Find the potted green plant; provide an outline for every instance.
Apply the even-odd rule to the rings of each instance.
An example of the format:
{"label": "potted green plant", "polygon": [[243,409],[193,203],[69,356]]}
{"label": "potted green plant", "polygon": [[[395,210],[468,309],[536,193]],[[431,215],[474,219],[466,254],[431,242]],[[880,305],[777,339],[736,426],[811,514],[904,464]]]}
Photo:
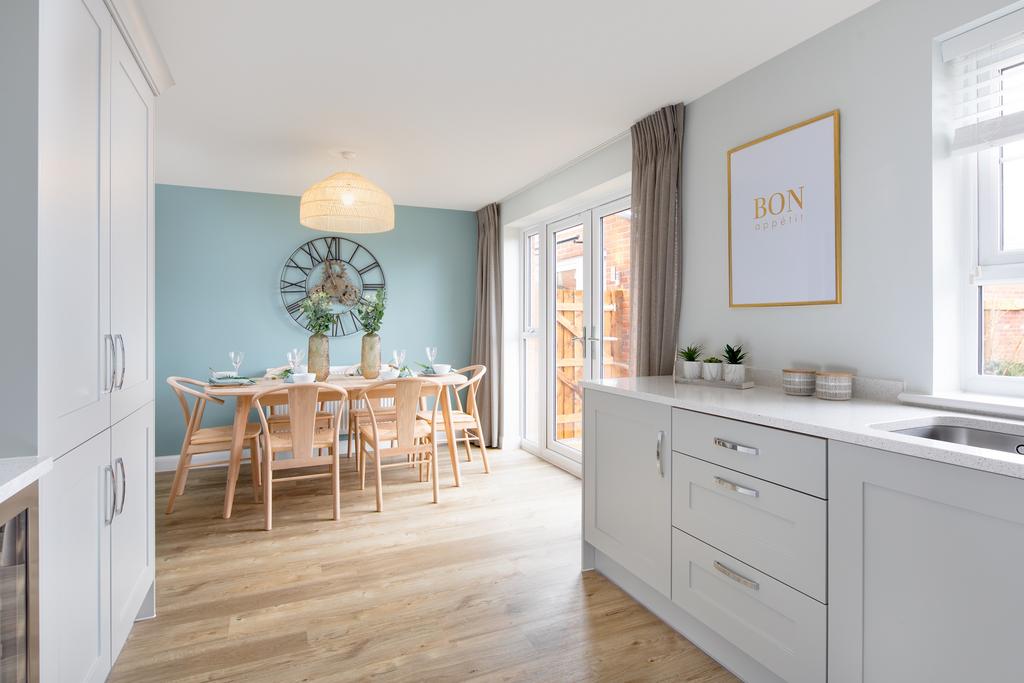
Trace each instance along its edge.
{"label": "potted green plant", "polygon": [[723,350],[724,363],[723,372],[723,379],[730,384],[743,384],[745,380],[745,367],[743,363],[747,355],[743,349],[742,345],[733,346],[726,344]]}
{"label": "potted green plant", "polygon": [[308,348],[308,371],[315,374],[317,382],[326,380],[329,373],[329,339],[326,335],[337,318],[332,305],[332,298],[327,292],[317,292],[302,301],[301,308],[308,321],[307,327],[313,334],[309,337]]}
{"label": "potted green plant", "polygon": [[703,352],[703,345],[697,344],[692,344],[678,351],[678,356],[681,361],[683,378],[689,380],[701,379],[701,369],[702,365],[700,358]]}
{"label": "potted green plant", "polygon": [[702,366],[702,376],[705,381],[721,381],[722,361],[719,357],[712,356],[704,360]]}
{"label": "potted green plant", "polygon": [[355,313],[364,332],[361,348],[361,369],[363,377],[373,380],[379,376],[380,368],[380,339],[379,334],[386,305],[386,290],[379,289],[374,299],[363,299],[355,308]]}

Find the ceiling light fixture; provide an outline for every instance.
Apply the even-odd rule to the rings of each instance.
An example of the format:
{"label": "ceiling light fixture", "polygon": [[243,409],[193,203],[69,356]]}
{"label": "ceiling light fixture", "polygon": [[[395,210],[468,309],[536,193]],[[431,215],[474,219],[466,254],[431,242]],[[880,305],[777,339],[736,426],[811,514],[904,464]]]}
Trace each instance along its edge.
{"label": "ceiling light fixture", "polygon": [[[300,223],[309,228],[322,231],[345,233],[372,233],[385,232],[394,229],[394,203],[390,196],[380,187],[358,173],[344,171],[336,173],[313,185],[303,193],[300,202]],[[347,160],[355,159],[354,152],[342,151],[339,156]]]}

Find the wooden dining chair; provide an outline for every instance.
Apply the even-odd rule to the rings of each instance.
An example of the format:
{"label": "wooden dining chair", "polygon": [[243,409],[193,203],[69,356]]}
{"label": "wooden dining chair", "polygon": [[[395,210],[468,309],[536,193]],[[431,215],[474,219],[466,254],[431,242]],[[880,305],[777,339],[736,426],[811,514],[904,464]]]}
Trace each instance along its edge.
{"label": "wooden dining chair", "polygon": [[[382,470],[397,467],[419,466],[420,481],[424,480],[424,466],[426,470],[426,476],[432,485],[434,503],[438,502],[437,449],[436,439],[430,424],[418,417],[422,400],[433,398],[433,413],[435,417],[439,408],[442,385],[431,380],[418,378],[404,378],[379,382],[366,388],[358,396],[366,401],[369,422],[359,428],[360,490],[364,490],[368,457],[374,461],[376,492],[376,508],[379,513],[383,510],[383,491]],[[375,399],[394,397],[393,412],[381,415],[375,406]],[[401,457],[401,461],[384,463],[384,458]]]}
{"label": "wooden dining chair", "polygon": [[[165,514],[172,514],[176,498],[184,493],[189,470],[196,467],[207,467],[229,464],[229,460],[193,464],[192,460],[195,455],[231,450],[233,426],[201,427],[207,401],[223,404],[223,399],[208,395],[205,391],[209,384],[198,380],[171,376],[166,380],[178,399],[184,417],[185,434]],[[261,430],[260,423],[247,423],[244,436],[243,449],[248,449],[250,456],[251,478],[254,500],[259,501],[260,476],[258,436]],[[228,480],[227,486],[232,495],[237,482]],[[191,406],[188,401],[193,398]]]}
{"label": "wooden dining chair", "polygon": [[[467,382],[453,387],[454,401],[451,411],[452,428],[456,435],[456,444],[449,445],[457,457],[458,443],[462,442],[466,449],[467,461],[472,461],[472,453],[471,444],[475,443],[478,447],[482,458],[485,473],[490,473],[486,446],[478,409],[477,394],[481,381],[487,370],[485,365],[471,365],[453,372],[468,376]],[[420,411],[419,415],[420,419],[435,425],[435,430],[444,427],[439,421],[441,417],[436,411]],[[464,392],[466,399],[461,398]]]}
{"label": "wooden dining chair", "polygon": [[[333,493],[333,520],[340,520],[340,495],[339,440],[340,414],[333,413],[329,424],[324,426],[319,409],[321,389],[341,396],[340,401],[347,400],[347,391],[324,382],[270,388],[254,396],[254,403],[263,428],[262,473],[265,530],[272,530],[273,488],[275,483],[318,478],[331,478]],[[275,431],[271,429],[263,404],[270,395],[287,395],[288,429]],[[327,472],[316,472],[274,478],[276,471],[327,467]],[[291,459],[278,457],[286,452],[291,454]]]}

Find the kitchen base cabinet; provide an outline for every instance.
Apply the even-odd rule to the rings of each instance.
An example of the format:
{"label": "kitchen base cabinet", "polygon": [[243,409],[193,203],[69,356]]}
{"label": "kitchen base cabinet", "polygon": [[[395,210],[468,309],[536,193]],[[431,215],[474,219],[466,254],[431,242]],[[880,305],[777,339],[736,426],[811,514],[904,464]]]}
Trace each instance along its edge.
{"label": "kitchen base cabinet", "polygon": [[153,445],[154,406],[152,402],[56,461],[52,470],[40,480],[40,630],[41,682],[105,681],[141,609],[151,605],[155,573]]}
{"label": "kitchen base cabinet", "polygon": [[843,443],[829,442],[829,683],[904,681],[953,682],[1021,680],[1024,675],[1024,650],[1021,646],[1024,593],[1020,579],[1024,560],[1024,480]]}
{"label": "kitchen base cabinet", "polygon": [[585,393],[583,450],[584,488],[583,534],[584,541],[618,560],[628,570],[664,595],[669,597],[671,588],[671,462],[670,445],[671,409],[666,406],[589,390]]}

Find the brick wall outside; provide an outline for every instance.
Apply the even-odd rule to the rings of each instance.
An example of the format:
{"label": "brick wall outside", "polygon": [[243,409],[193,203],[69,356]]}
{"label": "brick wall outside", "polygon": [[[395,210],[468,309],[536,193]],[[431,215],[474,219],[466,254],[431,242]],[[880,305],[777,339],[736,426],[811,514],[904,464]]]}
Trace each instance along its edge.
{"label": "brick wall outside", "polygon": [[1024,375],[1024,285],[1010,284],[1012,285],[991,285],[983,287],[983,355],[985,372],[989,374]]}

